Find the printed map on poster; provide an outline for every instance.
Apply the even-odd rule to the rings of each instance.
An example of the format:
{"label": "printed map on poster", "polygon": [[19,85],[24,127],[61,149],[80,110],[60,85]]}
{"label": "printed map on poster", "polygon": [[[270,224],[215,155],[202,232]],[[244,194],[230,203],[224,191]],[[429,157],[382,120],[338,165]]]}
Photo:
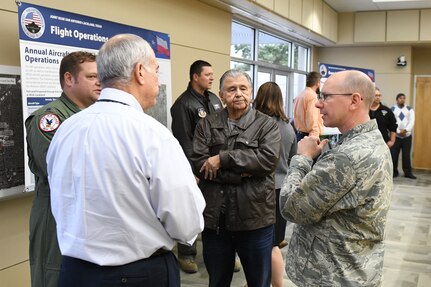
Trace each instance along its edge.
{"label": "printed map on poster", "polygon": [[0,197],[4,197],[10,195],[22,193],[23,189],[25,172],[24,163],[24,143],[22,110],[21,78],[17,69],[0,66]]}

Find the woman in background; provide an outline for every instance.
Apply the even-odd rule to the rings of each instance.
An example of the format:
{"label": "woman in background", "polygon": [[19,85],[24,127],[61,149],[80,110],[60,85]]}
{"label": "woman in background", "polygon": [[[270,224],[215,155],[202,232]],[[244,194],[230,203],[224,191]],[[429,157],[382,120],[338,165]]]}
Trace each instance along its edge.
{"label": "woman in background", "polygon": [[275,172],[276,209],[276,222],[274,230],[274,237],[272,253],[272,276],[271,281],[273,287],[283,287],[284,262],[280,248],[280,244],[284,241],[286,226],[286,220],[281,216],[280,212],[279,199],[281,186],[286,175],[288,166],[293,155],[296,155],[297,145],[296,136],[293,128],[284,112],[282,94],[278,85],[274,82],[268,82],[261,85],[253,104],[255,109],[273,117],[279,126],[281,139],[280,152],[280,157]]}

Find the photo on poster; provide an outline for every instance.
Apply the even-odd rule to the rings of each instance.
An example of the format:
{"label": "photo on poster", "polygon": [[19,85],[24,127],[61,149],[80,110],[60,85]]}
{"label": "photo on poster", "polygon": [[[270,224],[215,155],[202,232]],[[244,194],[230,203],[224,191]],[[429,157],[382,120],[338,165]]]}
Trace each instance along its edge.
{"label": "photo on poster", "polygon": [[24,184],[24,134],[23,129],[22,106],[21,79],[20,75],[16,75],[0,74],[0,190],[7,189]]}
{"label": "photo on poster", "polygon": [[149,109],[146,113],[147,114],[153,117],[162,124],[167,127],[168,124],[166,115],[167,113],[167,95],[166,91],[167,87],[165,84],[161,84],[159,94],[157,98],[157,102],[155,106]]}

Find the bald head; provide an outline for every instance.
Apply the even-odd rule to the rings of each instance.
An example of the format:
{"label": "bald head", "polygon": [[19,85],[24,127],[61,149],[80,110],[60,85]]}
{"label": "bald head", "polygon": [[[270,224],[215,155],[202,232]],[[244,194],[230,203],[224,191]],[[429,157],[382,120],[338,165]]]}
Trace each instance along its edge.
{"label": "bald head", "polygon": [[320,109],[325,126],[330,127],[337,127],[343,134],[357,125],[365,122],[369,120],[369,110],[374,97],[374,86],[369,77],[363,73],[358,71],[342,71],[331,75],[324,84],[322,94],[324,94],[324,100],[317,101],[316,107]]}
{"label": "bald head", "polygon": [[368,110],[372,103],[374,99],[375,88],[373,83],[367,75],[359,71],[350,70],[338,72],[330,76],[327,81],[334,80],[341,91],[346,91],[352,93],[359,93],[364,103],[365,108]]}

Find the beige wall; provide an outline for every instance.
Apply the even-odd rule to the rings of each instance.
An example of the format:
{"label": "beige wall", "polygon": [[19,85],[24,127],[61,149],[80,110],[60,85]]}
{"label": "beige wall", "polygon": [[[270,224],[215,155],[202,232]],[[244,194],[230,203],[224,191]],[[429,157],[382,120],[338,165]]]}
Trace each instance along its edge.
{"label": "beige wall", "polygon": [[[412,48],[409,46],[379,46],[375,47],[348,47],[326,48],[320,48],[315,50],[316,54],[316,58],[319,62],[370,69],[374,69],[376,74],[376,85],[382,90],[382,101],[389,106],[395,103],[395,96],[400,92],[406,93],[406,95],[410,95],[412,91]],[[401,55],[405,55],[408,63],[407,67],[397,67],[397,58]],[[409,96],[408,103],[411,99]]]}
{"label": "beige wall", "polygon": [[3,287],[30,286],[30,274],[28,260],[28,225],[30,209],[31,208],[32,196],[28,196],[11,200],[0,201],[0,258],[0,285]]}
{"label": "beige wall", "polygon": [[431,75],[431,47],[421,47],[423,48],[417,47],[419,48],[413,48],[413,56],[412,63],[413,71],[414,75]]}
{"label": "beige wall", "polygon": [[[25,2],[47,7],[81,14],[147,29],[154,30],[169,34],[171,39],[171,54],[172,86],[173,100],[186,89],[188,81],[189,64],[198,59],[208,60],[213,66],[216,80],[225,70],[229,69],[231,24],[231,14],[207,5],[196,0],[133,0],[111,1],[100,0],[86,1],[82,0],[70,1],[45,0],[35,1],[29,0]],[[0,286],[5,287],[30,286],[28,259],[28,221],[32,197],[28,196],[23,198],[7,200],[0,203]],[[19,49],[17,7],[13,0],[0,0],[0,43],[0,65],[19,66]],[[213,92],[218,92],[216,85]]]}

